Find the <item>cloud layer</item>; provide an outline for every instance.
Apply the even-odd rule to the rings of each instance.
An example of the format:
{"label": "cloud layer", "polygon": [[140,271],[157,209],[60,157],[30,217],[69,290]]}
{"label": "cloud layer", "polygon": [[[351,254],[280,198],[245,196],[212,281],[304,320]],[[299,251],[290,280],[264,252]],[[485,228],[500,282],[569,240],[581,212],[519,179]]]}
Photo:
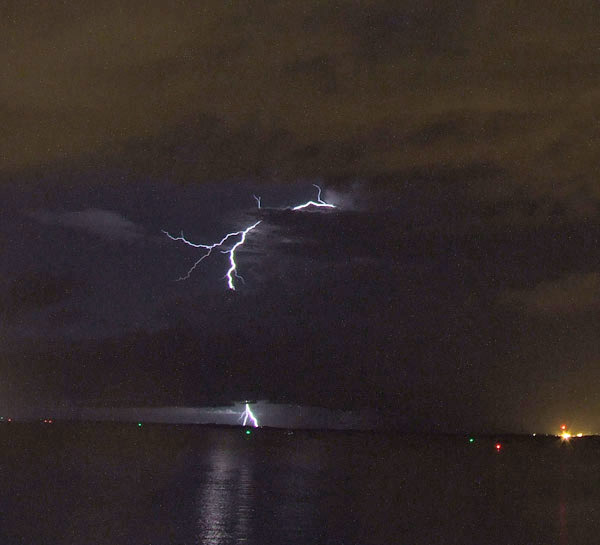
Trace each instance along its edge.
{"label": "cloud layer", "polygon": [[503,302],[514,306],[527,313],[549,318],[592,311],[600,314],[600,273],[594,272],[590,273],[573,273],[554,280],[550,280],[541,282],[529,290],[510,290],[504,293],[502,297]]}
{"label": "cloud layer", "polygon": [[516,188],[538,201],[557,201],[583,215],[597,212],[600,133],[597,128],[600,94],[597,90],[600,13],[594,0],[549,7],[540,0],[507,7],[505,3],[459,0],[448,3],[413,1],[398,3],[376,0],[365,4],[348,0],[331,4],[282,1],[235,8],[219,1],[177,3],[166,8],[163,2],[149,2],[144,10],[117,2],[53,4],[34,8],[20,2],[10,2],[3,8],[0,29],[8,44],[0,53],[5,75],[0,97],[3,121],[0,171],[6,173],[73,162],[118,161],[131,170],[197,180],[259,175],[294,179],[300,176],[405,176],[411,172],[480,171],[478,192],[490,176],[512,193]]}
{"label": "cloud layer", "polygon": [[87,210],[57,213],[48,211],[38,211],[30,214],[33,218],[42,223],[50,225],[54,224],[88,232],[111,240],[117,240],[132,241],[138,239],[143,236],[143,229],[139,226],[115,212],[107,210],[95,209],[85,209]]}

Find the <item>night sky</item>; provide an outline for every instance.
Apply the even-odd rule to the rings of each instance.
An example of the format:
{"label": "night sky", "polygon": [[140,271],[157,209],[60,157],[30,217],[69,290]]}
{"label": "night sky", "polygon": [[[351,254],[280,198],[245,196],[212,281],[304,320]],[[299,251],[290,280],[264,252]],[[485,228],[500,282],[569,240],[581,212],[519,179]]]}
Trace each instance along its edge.
{"label": "night sky", "polygon": [[[250,2],[25,2],[5,1],[0,8],[0,120],[0,407],[63,406],[201,406],[251,399],[345,410],[369,409],[404,429],[554,431],[562,421],[587,432],[600,432],[600,183],[600,8],[596,0],[569,2],[443,1]],[[184,281],[177,281],[202,254],[166,237],[162,230],[207,244],[260,220],[236,255],[242,281],[231,292],[224,277],[229,257],[216,251]],[[336,209],[295,212],[285,208],[316,198],[315,182]],[[260,211],[252,195],[263,198]]]}

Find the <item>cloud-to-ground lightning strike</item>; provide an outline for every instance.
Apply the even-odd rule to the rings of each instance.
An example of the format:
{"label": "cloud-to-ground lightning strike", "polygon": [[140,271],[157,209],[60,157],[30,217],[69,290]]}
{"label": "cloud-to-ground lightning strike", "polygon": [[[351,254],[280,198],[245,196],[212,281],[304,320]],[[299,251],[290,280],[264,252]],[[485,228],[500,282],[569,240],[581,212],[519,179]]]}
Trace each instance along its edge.
{"label": "cloud-to-ground lightning strike", "polygon": [[[162,232],[169,238],[174,241],[180,241],[189,246],[202,249],[207,251],[200,258],[196,260],[184,276],[177,279],[179,281],[189,279],[192,273],[203,260],[209,257],[214,249],[222,247],[226,244],[229,239],[239,236],[241,238],[227,250],[222,250],[221,253],[229,255],[229,261],[230,265],[225,275],[229,289],[235,291],[235,284],[234,279],[238,279],[244,282],[243,277],[237,273],[237,264],[235,258],[236,250],[246,242],[246,238],[249,232],[256,228],[261,223],[261,219],[253,224],[244,229],[226,234],[220,241],[212,244],[208,244],[194,243],[186,239],[182,231],[180,236],[174,236],[164,230]],[[316,201],[311,200],[291,208],[292,211],[298,211],[306,209],[310,207],[334,209],[337,208],[335,204],[328,203],[321,198],[322,188],[316,184],[312,184],[318,191]],[[261,196],[252,195],[257,204],[257,208],[261,211]]]}
{"label": "cloud-to-ground lightning strike", "polygon": [[192,266],[188,271],[186,275],[179,278],[178,280],[184,280],[188,279],[199,263],[211,255],[213,248],[221,247],[231,238],[237,236],[241,236],[240,240],[228,250],[221,252],[229,255],[230,266],[225,276],[228,280],[228,288],[235,291],[234,277],[243,280],[241,276],[237,274],[237,265],[235,259],[235,252],[246,241],[246,237],[248,233],[259,225],[261,222],[260,220],[243,230],[230,233],[226,235],[217,243],[207,245],[194,243],[186,239],[182,232],[180,236],[174,237],[166,231],[162,231],[166,236],[175,241],[181,241],[190,246],[207,250]]}
{"label": "cloud-to-ground lightning strike", "polygon": [[241,281],[245,283],[244,278],[237,274],[237,265],[235,261],[235,252],[239,246],[243,245],[245,242],[247,234],[261,223],[260,219],[254,224],[250,226],[241,232],[241,237],[239,241],[235,244],[234,244],[230,250],[223,252],[229,254],[230,266],[225,276],[228,278],[228,288],[235,291],[235,286],[233,280],[234,277],[243,280]]}
{"label": "cloud-to-ground lightning strike", "polygon": [[251,421],[253,426],[255,427],[259,427],[258,421],[254,414],[252,412],[250,408],[249,403],[245,403],[245,409],[240,418],[241,421],[243,418],[243,426],[247,425],[248,421]]}
{"label": "cloud-to-ground lightning strike", "polygon": [[295,211],[301,210],[307,208],[311,206],[323,208],[336,208],[336,206],[330,203],[325,202],[321,198],[321,187],[315,184],[311,184],[317,188],[318,192],[316,201],[309,201],[300,205],[293,207],[292,210]]}

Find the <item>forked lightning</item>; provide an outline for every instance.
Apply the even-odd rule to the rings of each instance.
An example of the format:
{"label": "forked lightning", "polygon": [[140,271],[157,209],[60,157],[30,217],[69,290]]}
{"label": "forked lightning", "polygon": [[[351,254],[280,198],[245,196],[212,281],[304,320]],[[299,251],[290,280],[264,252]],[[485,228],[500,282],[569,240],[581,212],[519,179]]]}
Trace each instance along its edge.
{"label": "forked lightning", "polygon": [[253,426],[255,427],[259,427],[258,421],[254,414],[252,412],[250,408],[249,403],[245,403],[245,409],[240,418],[241,421],[243,418],[243,426],[247,425],[248,421],[251,421]]}
{"label": "forked lightning", "polygon": [[[179,281],[189,279],[192,273],[203,260],[209,257],[215,248],[221,248],[227,245],[228,241],[235,237],[239,237],[238,241],[226,250],[221,250],[221,253],[229,255],[229,267],[225,275],[229,289],[235,291],[235,278],[244,282],[243,277],[237,273],[236,252],[246,241],[247,235],[261,223],[261,219],[253,224],[244,229],[226,234],[220,241],[212,244],[208,244],[194,243],[186,239],[182,231],[180,236],[174,236],[163,230],[162,232],[173,241],[180,241],[189,246],[205,250],[201,257],[195,261],[185,275],[177,279]],[[321,197],[321,187],[315,184],[312,185],[317,188],[317,201],[311,200],[291,208],[292,211],[299,211],[304,210],[310,207],[334,209],[336,206],[330,203],[325,202]],[[261,210],[261,196],[252,195],[257,203],[257,208]]]}

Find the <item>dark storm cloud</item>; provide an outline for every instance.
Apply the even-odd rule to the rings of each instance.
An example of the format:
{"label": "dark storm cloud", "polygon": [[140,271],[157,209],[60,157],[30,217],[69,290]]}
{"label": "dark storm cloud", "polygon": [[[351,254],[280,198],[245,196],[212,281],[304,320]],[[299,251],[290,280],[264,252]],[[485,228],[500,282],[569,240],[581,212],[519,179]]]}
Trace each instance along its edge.
{"label": "dark storm cloud", "polygon": [[515,307],[524,312],[551,319],[560,316],[563,320],[566,315],[575,315],[592,311],[600,315],[600,273],[596,272],[588,273],[573,273],[555,280],[548,280],[541,282],[528,290],[509,290],[502,296],[502,302]]}
{"label": "dark storm cloud", "polygon": [[[569,4],[452,1],[272,2],[232,5],[224,2],[31,4],[6,1],[2,7],[0,60],[5,69],[0,98],[0,174],[2,181],[3,302],[14,320],[6,332],[2,363],[25,393],[32,368],[41,370],[32,391],[46,389],[59,399],[121,404],[219,403],[249,397],[341,407],[376,406],[406,415],[403,424],[415,428],[427,423],[449,428],[545,426],[563,406],[577,410],[580,397],[592,399],[597,363],[598,218],[600,211],[598,145],[600,10],[592,0]],[[260,218],[262,222],[239,253],[239,268],[246,281],[232,294],[223,279],[228,257],[215,252],[186,282],[176,282],[199,254],[161,236],[161,229],[184,233],[197,242],[211,242]],[[324,186],[324,198],[340,206],[335,212],[297,214],[282,209],[314,197],[313,181]],[[61,279],[75,277],[84,285],[63,298]],[[263,196],[263,209],[256,210],[252,193]],[[580,410],[592,421],[596,403]]]}
{"label": "dark storm cloud", "polygon": [[109,210],[91,209],[86,210],[56,213],[48,211],[36,211],[28,215],[41,223],[49,225],[60,225],[71,228],[83,230],[107,239],[133,241],[143,236],[143,231],[141,227],[117,213]]}
{"label": "dark storm cloud", "polygon": [[495,364],[494,380],[496,389],[491,391],[489,397],[497,411],[515,415],[520,412],[521,426],[531,429],[540,428],[554,429],[564,420],[568,420],[585,430],[596,430],[600,403],[596,392],[600,377],[599,340],[597,326],[600,317],[595,274],[573,275],[541,283],[531,289],[504,294],[501,301],[505,308],[513,308],[507,315],[513,322],[514,329],[510,349],[501,354]]}
{"label": "dark storm cloud", "polygon": [[[216,252],[186,282],[174,282],[198,257],[199,252],[158,236],[136,239],[124,253],[122,244],[91,245],[81,231],[31,222],[25,236],[37,242],[36,260],[74,271],[89,288],[72,301],[66,300],[42,310],[31,309],[20,314],[31,318],[3,353],[6,361],[28,363],[13,379],[23,385],[27,368],[39,369],[39,384],[48,383],[55,399],[84,403],[156,405],[226,403],[234,399],[257,398],[341,408],[373,406],[397,414],[405,428],[434,427],[441,429],[538,426],[572,401],[558,394],[563,358],[577,358],[592,365],[595,334],[587,321],[594,311],[582,303],[592,294],[599,255],[596,226],[559,219],[542,223],[524,219],[507,226],[506,211],[481,209],[463,197],[465,189],[454,182],[460,175],[439,178],[420,171],[391,191],[384,181],[377,191],[364,182],[324,188],[323,197],[339,204],[339,210],[294,212],[285,208],[316,196],[311,184],[260,186],[264,207],[258,210],[252,198],[254,184],[187,186],[132,184],[112,205],[138,223],[143,202],[144,232],[159,234],[161,228],[182,229],[194,240],[209,242],[230,230],[263,220],[238,254],[239,272],[245,279],[236,292],[227,291],[224,276],[228,257]],[[561,310],[571,297],[582,307],[578,311]],[[463,175],[474,183],[480,175],[474,166]],[[531,418],[520,415],[522,405],[531,409]],[[582,380],[576,391],[591,393]],[[548,306],[535,309],[540,300]],[[56,249],[40,251],[54,243]]]}
{"label": "dark storm cloud", "polygon": [[34,6],[15,1],[4,5],[1,32],[6,42],[1,59],[6,71],[0,101],[3,110],[2,171],[14,173],[32,167],[69,162],[120,161],[132,169],[190,180],[218,179],[259,174],[268,177],[378,175],[422,169],[459,169],[474,162],[500,166],[508,173],[502,184],[521,189],[531,199],[557,199],[577,215],[590,214],[584,202],[600,198],[593,174],[598,168],[597,112],[600,105],[597,89],[600,10],[591,0],[568,5],[533,2],[509,7],[500,2],[347,2],[323,3],[269,2],[235,7],[218,2],[137,5],[108,2]]}
{"label": "dark storm cloud", "polygon": [[13,319],[17,314],[49,306],[59,302],[70,296],[74,285],[73,282],[64,277],[59,278],[50,273],[40,271],[20,276],[8,284],[1,297],[2,305],[2,312],[7,320]]}

